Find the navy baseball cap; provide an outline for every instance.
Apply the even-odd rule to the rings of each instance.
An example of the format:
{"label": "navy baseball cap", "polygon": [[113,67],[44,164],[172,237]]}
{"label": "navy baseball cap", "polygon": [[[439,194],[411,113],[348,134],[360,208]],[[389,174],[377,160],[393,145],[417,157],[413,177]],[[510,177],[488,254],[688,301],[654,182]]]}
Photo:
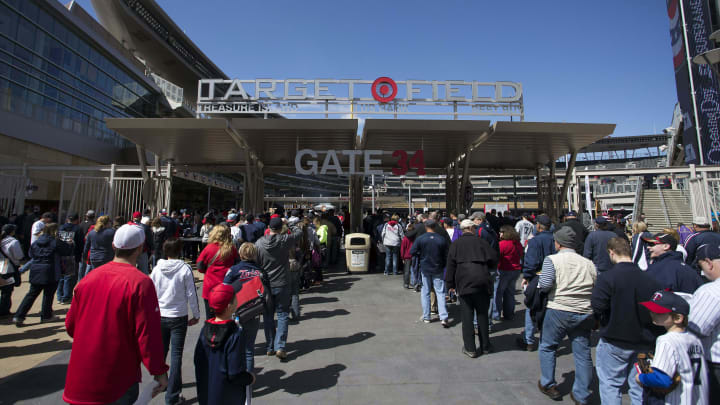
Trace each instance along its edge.
{"label": "navy baseball cap", "polygon": [[600,216],[596,218],[595,221],[598,224],[603,224],[608,222],[608,221],[607,217],[604,216]]}
{"label": "navy baseball cap", "polygon": [[677,247],[678,241],[671,235],[667,233],[657,233],[649,237],[642,237],[642,240],[648,243],[655,244],[670,244],[671,250],[675,250]]}
{"label": "navy baseball cap", "polygon": [[552,223],[551,220],[549,216],[543,214],[543,215],[538,216],[536,219],[536,221],[544,226],[549,227],[553,224]]}
{"label": "navy baseball cap", "polygon": [[699,246],[696,252],[696,261],[707,259],[711,260],[720,259],[720,246],[713,244],[704,244]]}
{"label": "navy baseball cap", "polygon": [[686,300],[680,296],[670,291],[661,290],[654,293],[652,299],[649,301],[639,303],[652,312],[660,314],[671,313],[675,313],[682,314],[686,316],[689,315],[690,306]]}
{"label": "navy baseball cap", "polygon": [[273,218],[269,221],[269,228],[273,230],[278,230],[282,229],[283,223],[281,218],[277,217]]}
{"label": "navy baseball cap", "polygon": [[567,212],[566,216],[571,216],[576,217],[577,215],[578,214],[574,211],[571,211]]}

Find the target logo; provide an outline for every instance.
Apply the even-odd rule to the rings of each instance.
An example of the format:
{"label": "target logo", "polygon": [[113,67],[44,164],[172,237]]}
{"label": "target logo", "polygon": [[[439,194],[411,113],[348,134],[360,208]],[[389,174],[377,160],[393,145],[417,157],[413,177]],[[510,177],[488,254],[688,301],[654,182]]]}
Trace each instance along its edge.
{"label": "target logo", "polygon": [[394,80],[388,77],[379,77],[372,83],[371,90],[374,99],[382,103],[386,103],[392,101],[396,97],[397,93],[397,85]]}

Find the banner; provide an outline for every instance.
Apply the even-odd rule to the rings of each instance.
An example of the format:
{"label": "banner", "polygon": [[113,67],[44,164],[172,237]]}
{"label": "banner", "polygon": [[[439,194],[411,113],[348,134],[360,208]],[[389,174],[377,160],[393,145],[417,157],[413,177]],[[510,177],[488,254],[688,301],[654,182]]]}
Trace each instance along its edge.
{"label": "banner", "polygon": [[682,140],[684,148],[686,164],[704,164],[709,165],[720,164],[720,93],[717,79],[708,65],[688,64],[690,59],[713,48],[709,40],[710,30],[710,16],[706,0],[667,0],[673,58],[676,80],[677,95],[683,118],[683,129]]}

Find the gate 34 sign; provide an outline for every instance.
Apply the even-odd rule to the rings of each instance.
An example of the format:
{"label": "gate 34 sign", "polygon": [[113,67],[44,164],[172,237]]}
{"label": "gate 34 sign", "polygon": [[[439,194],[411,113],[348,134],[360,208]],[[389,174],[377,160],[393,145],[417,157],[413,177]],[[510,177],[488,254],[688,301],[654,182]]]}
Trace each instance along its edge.
{"label": "gate 34 sign", "polygon": [[[405,150],[396,150],[392,152],[377,150],[338,150],[316,151],[309,149],[304,149],[296,152],[295,163],[296,173],[304,175],[346,174],[379,175],[384,174],[381,169],[373,169],[372,166],[383,163],[378,157],[387,154],[397,159],[392,171],[392,175],[404,175],[413,170],[419,175],[425,175],[424,150],[414,151],[411,158]],[[343,171],[338,155],[348,156],[347,171]],[[363,159],[362,170],[356,170],[356,160],[360,155]],[[318,154],[326,154],[321,164],[318,158]]]}

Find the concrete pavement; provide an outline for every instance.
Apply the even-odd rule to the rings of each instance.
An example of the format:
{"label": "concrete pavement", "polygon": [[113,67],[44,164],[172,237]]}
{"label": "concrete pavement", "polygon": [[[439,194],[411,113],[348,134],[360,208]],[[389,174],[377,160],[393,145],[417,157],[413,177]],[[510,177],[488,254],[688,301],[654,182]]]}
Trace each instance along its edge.
{"label": "concrete pavement", "polygon": [[[264,355],[264,336],[261,329],[256,342],[256,372],[258,376],[254,389],[254,404],[298,403],[303,404],[443,404],[468,403],[547,404],[555,403],[538,392],[537,383],[540,373],[537,352],[529,353],[515,349],[514,340],[522,325],[522,307],[518,306],[515,321],[496,324],[490,338],[496,352],[472,360],[461,353],[461,331],[458,306],[451,305],[452,328],[444,329],[438,321],[428,325],[420,322],[420,294],[402,288],[402,276],[385,276],[381,274],[347,274],[336,272],[330,274],[325,284],[301,295],[302,317],[299,323],[289,325],[288,358],[286,362]],[[13,373],[0,381],[0,404],[60,404],[69,351],[61,347],[59,352],[41,363]],[[200,325],[189,328],[186,341],[183,370],[183,395],[190,404],[197,402],[192,355],[200,330]],[[569,396],[574,374],[569,344],[565,342],[559,349],[557,376],[566,403],[572,403]],[[27,329],[17,329],[6,339],[4,327],[0,341],[13,340],[13,347],[26,352],[45,349],[42,343],[36,346],[22,335]],[[49,324],[36,333],[49,336],[67,336],[61,324]],[[3,356],[2,363],[14,364],[19,358]],[[143,368],[145,375],[141,391],[152,382]],[[165,401],[158,396],[151,404],[161,404]],[[592,401],[599,403],[596,395]]]}

